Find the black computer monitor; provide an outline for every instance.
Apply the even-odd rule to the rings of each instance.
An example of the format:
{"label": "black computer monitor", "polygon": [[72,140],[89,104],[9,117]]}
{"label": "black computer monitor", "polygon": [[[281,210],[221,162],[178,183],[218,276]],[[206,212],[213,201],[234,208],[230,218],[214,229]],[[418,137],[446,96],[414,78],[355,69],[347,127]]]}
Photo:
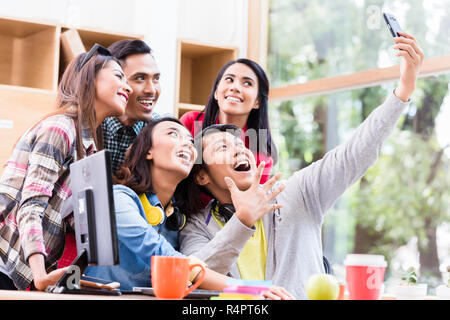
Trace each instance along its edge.
{"label": "black computer monitor", "polygon": [[73,213],[74,214],[75,234],[78,256],[84,251],[87,251],[88,264],[93,265],[115,265],[119,264],[118,243],[114,207],[114,200],[112,188],[112,178],[109,151],[103,150],[73,163],[70,167]]}
{"label": "black computer monitor", "polygon": [[54,286],[49,286],[45,291],[56,293],[118,294],[117,291],[98,289],[81,289],[79,283],[82,275],[88,265],[115,265],[119,264],[118,242],[114,206],[110,157],[108,151],[103,150],[73,163],[70,167],[71,188],[72,194],[66,205],[73,210],[77,251],[77,257],[66,272]]}

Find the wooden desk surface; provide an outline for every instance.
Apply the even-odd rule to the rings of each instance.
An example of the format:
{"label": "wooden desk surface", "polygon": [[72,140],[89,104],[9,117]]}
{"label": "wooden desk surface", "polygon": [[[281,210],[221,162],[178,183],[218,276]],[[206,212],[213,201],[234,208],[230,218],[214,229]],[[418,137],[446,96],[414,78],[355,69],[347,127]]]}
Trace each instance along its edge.
{"label": "wooden desk surface", "polygon": [[[57,294],[44,292],[34,291],[26,291],[4,290],[0,290],[0,300],[155,300],[156,298],[152,296],[140,294],[123,294],[119,296],[97,295]],[[383,294],[380,298],[380,300],[396,300],[395,296],[387,294]],[[426,296],[424,300],[436,300],[436,296]],[[348,295],[344,296],[344,300],[348,300]]]}
{"label": "wooden desk surface", "polygon": [[0,300],[155,300],[155,297],[150,296],[141,294],[123,294],[119,296],[97,295],[59,294],[49,293],[46,292],[30,291],[1,290],[0,291]]}
{"label": "wooden desk surface", "polygon": [[[381,294],[379,301],[380,300],[397,300],[396,296],[392,294],[386,293]],[[431,296],[427,295],[423,300],[437,300],[436,296]],[[344,300],[349,300],[348,292],[346,292],[344,296]]]}

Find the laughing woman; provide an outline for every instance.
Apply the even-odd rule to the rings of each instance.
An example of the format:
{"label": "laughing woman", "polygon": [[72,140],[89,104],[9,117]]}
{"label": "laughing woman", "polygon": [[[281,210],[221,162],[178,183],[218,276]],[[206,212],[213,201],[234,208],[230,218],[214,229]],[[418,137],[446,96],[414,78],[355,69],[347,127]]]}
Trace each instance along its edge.
{"label": "laughing woman", "polygon": [[[151,259],[152,255],[177,256],[185,256],[175,249],[179,247],[178,242],[179,231],[183,228],[186,220],[184,215],[178,210],[179,202],[176,201],[177,187],[190,173],[197,155],[192,136],[179,120],[171,117],[163,117],[150,121],[145,128],[141,131],[132,145],[121,168],[117,172],[116,177],[121,184],[115,184],[113,188],[117,231],[118,235],[120,264],[116,266],[93,266],[87,268],[85,275],[99,278],[120,283],[120,290],[130,290],[134,287],[151,287]],[[200,287],[205,289],[218,290],[223,290],[229,278],[206,267],[206,276]],[[284,289],[275,287],[270,291],[265,293],[266,297],[276,299],[288,299],[292,297]],[[199,273],[199,268],[190,274],[190,281],[194,283]],[[199,263],[206,265],[194,256],[189,256],[191,264]]]}
{"label": "laughing woman", "polygon": [[269,181],[271,169],[278,159],[277,149],[273,140],[269,124],[268,106],[269,80],[263,68],[257,63],[248,59],[243,58],[227,62],[218,73],[208,100],[203,111],[191,111],[184,114],[179,120],[189,129],[194,136],[203,129],[215,124],[233,124],[243,131],[245,144],[254,154],[258,165],[263,161],[265,165],[260,184]]}
{"label": "laughing woman", "polygon": [[[193,146],[193,138],[189,132],[176,118],[166,117],[155,120],[151,120],[136,138],[129,151],[122,167],[117,172],[116,177],[119,183],[113,186],[117,230],[118,234],[120,263],[118,266],[98,266],[88,267],[85,273],[88,276],[98,277],[111,281],[120,282],[120,290],[130,290],[134,287],[151,287],[151,259],[152,255],[184,256],[174,248],[178,248],[178,234],[185,222],[184,216],[178,211],[174,196],[178,184],[187,177],[198,154]],[[202,284],[202,288],[219,290],[225,287],[226,277],[207,269],[207,274]],[[198,273],[197,269],[191,275],[190,279],[193,283]],[[191,264],[202,262],[194,257],[190,257]]]}
{"label": "laughing woman", "polygon": [[42,290],[55,283],[67,269],[54,270],[57,261],[62,255],[66,232],[73,224],[73,214],[63,220],[60,213],[63,201],[70,195],[69,183],[70,179],[68,167],[71,162],[101,148],[101,135],[97,135],[100,123],[108,116],[119,116],[124,113],[128,98],[132,91],[128,84],[118,61],[109,55],[109,51],[96,44],[88,53],[83,53],[70,63],[65,72],[58,90],[58,109],[27,130],[17,142],[11,156],[7,162],[0,183],[0,289],[23,290],[29,287]]}

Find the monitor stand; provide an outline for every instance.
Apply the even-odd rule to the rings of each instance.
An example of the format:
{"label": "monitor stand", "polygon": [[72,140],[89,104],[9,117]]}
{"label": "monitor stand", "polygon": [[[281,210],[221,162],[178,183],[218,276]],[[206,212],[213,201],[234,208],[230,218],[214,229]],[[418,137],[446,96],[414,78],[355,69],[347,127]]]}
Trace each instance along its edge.
{"label": "monitor stand", "polygon": [[82,250],[82,252],[77,256],[68,269],[58,281],[55,285],[47,287],[45,291],[50,293],[67,294],[77,294],[100,295],[111,295],[118,296],[122,293],[118,290],[112,290],[103,288],[87,287],[80,285],[81,276],[87,268],[88,264],[88,256],[86,250]]}

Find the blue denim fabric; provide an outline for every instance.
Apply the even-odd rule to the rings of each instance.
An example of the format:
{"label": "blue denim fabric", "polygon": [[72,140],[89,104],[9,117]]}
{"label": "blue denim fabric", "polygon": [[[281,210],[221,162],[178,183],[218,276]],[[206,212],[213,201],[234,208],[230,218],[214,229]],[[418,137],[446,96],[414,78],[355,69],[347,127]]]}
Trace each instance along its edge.
{"label": "blue denim fabric", "polygon": [[[164,222],[161,224],[152,227],[160,234],[163,235],[170,244],[177,250],[179,250],[179,231],[175,231],[167,229],[165,224],[166,220],[166,215],[164,218]],[[157,196],[153,193],[146,193],[148,199],[150,204],[153,206],[158,206],[161,208],[163,208]]]}
{"label": "blue denim fabric", "polygon": [[[151,257],[154,255],[177,256],[184,256],[176,250],[165,237],[166,234],[171,242],[177,243],[178,237],[178,232],[166,230],[164,226],[154,227],[149,224],[146,219],[143,207],[138,196],[134,191],[127,187],[122,185],[114,185],[113,188],[117,230],[119,245],[119,254],[120,264],[116,266],[90,266],[85,270],[85,275],[102,279],[119,282],[121,290],[130,290],[134,287],[151,287]],[[153,206],[160,202],[155,195],[149,198],[149,201]],[[176,242],[175,241],[173,232],[176,234]]]}

